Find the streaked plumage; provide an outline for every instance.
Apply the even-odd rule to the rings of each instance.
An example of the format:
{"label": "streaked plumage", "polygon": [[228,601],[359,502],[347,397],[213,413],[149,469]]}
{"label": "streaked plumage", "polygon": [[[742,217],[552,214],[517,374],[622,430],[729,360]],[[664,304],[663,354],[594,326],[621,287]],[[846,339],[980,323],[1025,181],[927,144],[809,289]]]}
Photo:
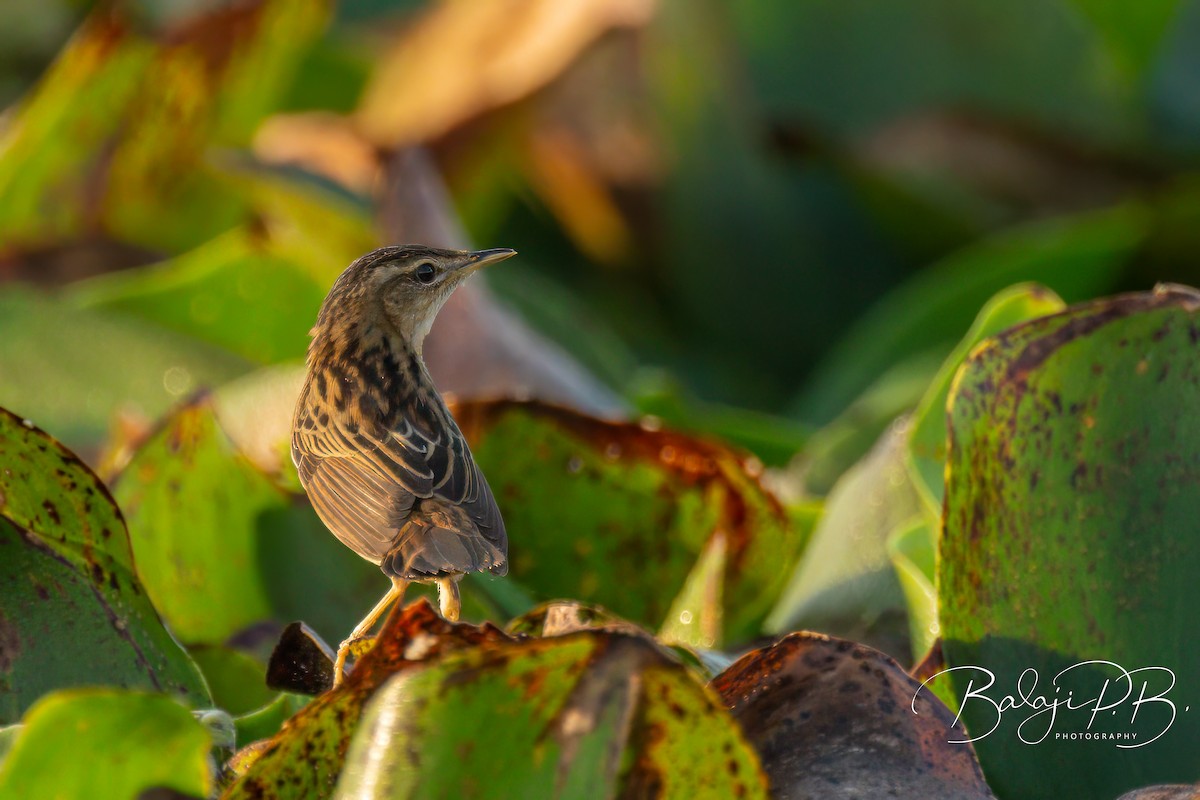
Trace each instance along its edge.
{"label": "streaked plumage", "polygon": [[462,435],[433,384],[420,356],[423,340],[438,310],[461,280],[482,265],[511,256],[512,250],[490,250],[473,253],[407,245],[376,250],[355,261],[335,282],[311,332],[307,376],[295,412],[291,452],[301,480],[318,515],[342,542],[379,567],[395,581],[438,581],[441,588],[453,587],[453,577],[486,569],[501,576],[507,572],[507,538],[498,506]]}

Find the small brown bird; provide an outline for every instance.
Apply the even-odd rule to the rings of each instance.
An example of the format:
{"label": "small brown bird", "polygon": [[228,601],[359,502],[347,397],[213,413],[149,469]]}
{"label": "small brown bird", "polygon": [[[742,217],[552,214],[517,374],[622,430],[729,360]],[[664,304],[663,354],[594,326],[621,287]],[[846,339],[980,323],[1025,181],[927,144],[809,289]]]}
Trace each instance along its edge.
{"label": "small brown bird", "polygon": [[507,536],[497,504],[460,431],[433,384],[422,359],[422,343],[438,311],[459,284],[479,268],[516,255],[510,248],[469,252],[405,245],[380,248],[356,260],[337,278],[318,315],[308,353],[308,369],[294,417],[291,452],[301,480],[318,515],[335,536],[361,556],[379,565],[393,586],[338,649],[334,684],[340,683],[349,647],[364,635],[393,603],[400,601],[409,582],[436,582],[443,616],[457,620],[460,609],[458,582],[465,573],[486,570],[498,575],[507,574]]}

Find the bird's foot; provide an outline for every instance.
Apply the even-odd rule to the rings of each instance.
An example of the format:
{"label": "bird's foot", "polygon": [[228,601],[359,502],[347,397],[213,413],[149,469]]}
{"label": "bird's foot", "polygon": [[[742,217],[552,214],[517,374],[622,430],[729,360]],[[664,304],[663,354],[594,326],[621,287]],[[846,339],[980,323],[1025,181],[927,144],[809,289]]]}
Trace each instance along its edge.
{"label": "bird's foot", "polygon": [[357,635],[353,635],[341,642],[338,649],[334,667],[334,671],[333,688],[337,688],[345,679],[345,664],[347,659],[355,645],[370,638],[368,634],[361,634]]}

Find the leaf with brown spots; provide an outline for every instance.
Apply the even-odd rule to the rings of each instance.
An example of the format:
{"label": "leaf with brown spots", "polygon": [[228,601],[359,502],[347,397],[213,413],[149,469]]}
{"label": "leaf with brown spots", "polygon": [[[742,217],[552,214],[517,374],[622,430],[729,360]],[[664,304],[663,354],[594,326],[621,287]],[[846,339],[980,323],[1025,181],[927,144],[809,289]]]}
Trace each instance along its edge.
{"label": "leaf with brown spots", "polygon": [[337,798],[489,797],[628,798],[766,797],[766,783],[754,754],[731,719],[702,685],[646,638],[589,629],[553,638],[487,644],[459,651],[393,677],[372,700],[353,739]]}
{"label": "leaf with brown spots", "polygon": [[[1188,610],[1200,604],[1200,310],[1200,293],[1177,286],[1082,304],[1009,330],[977,347],[958,374],[950,399],[950,431],[943,532],[940,544],[938,586],[944,656],[962,707],[963,721],[976,736],[992,731],[976,745],[981,763],[997,793],[1014,797],[1112,796],[1141,785],[1197,780],[1193,745],[1200,740],[1200,724],[1188,676],[1200,675],[1200,651]],[[1040,682],[1024,693],[1047,698],[1074,697],[1075,710],[1058,709],[1051,726],[1036,719],[1018,731],[1031,712],[1016,710],[999,716],[987,701],[967,696],[969,680],[977,693],[988,678],[980,669],[994,673],[995,685],[983,693],[994,700],[1014,693],[1025,670],[1035,670]],[[1072,734],[1137,736],[1138,750],[1115,740],[1059,740]],[[1096,698],[1107,688],[1106,713],[1093,714],[1082,698]],[[1134,696],[1120,705],[1114,687],[1128,684]],[[1131,702],[1142,692],[1165,700],[1138,705]],[[1164,668],[1125,679],[1123,669]],[[1114,664],[1094,663],[1060,675],[1061,670],[1097,659]]]}
{"label": "leaf with brown spots", "polygon": [[946,742],[948,729],[965,739],[965,732],[955,724],[954,714],[886,655],[861,645],[812,633],[793,633],[770,647],[746,654],[711,683],[758,751],[776,798],[936,797],[969,799],[992,798],[970,746]]}
{"label": "leaf with brown spots", "polygon": [[194,664],[165,629],[136,576],[125,523],[103,484],[78,458],[32,424],[0,409],[0,599],[0,724],[15,721],[38,697],[55,688],[100,684],[157,689],[199,706],[212,701]]}
{"label": "leaf with brown spots", "polygon": [[358,727],[363,706],[391,675],[410,669],[423,660],[482,643],[509,640],[503,633],[489,625],[478,627],[444,621],[424,599],[392,612],[369,652],[363,656],[340,687],[317,697],[293,717],[256,755],[244,772],[225,793],[224,798],[253,798],[265,796],[283,798],[329,797],[341,771],[351,736]]}
{"label": "leaf with brown spots", "polygon": [[757,634],[804,542],[780,503],[758,482],[759,463],[722,445],[647,425],[611,422],[540,403],[462,403],[454,412],[496,496],[509,530],[514,531],[510,555],[511,575],[542,600],[565,597],[598,604],[638,624],[657,627],[671,611],[673,639],[701,647],[716,647],[723,641],[744,641]]}

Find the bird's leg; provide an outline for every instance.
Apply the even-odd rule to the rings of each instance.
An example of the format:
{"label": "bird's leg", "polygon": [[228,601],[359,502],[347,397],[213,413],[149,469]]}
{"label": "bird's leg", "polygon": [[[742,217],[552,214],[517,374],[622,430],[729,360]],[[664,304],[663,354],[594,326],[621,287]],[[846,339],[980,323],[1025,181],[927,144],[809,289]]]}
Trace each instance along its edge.
{"label": "bird's leg", "polygon": [[402,600],[409,582],[403,579],[392,577],[392,587],[368,614],[354,629],[348,638],[340,643],[335,663],[334,682],[334,687],[338,686],[344,678],[344,666],[351,646],[363,638],[390,606]]}
{"label": "bird's leg", "polygon": [[461,602],[458,582],[463,575],[459,574],[435,579],[438,587],[441,615],[448,621],[458,621],[461,611]]}

